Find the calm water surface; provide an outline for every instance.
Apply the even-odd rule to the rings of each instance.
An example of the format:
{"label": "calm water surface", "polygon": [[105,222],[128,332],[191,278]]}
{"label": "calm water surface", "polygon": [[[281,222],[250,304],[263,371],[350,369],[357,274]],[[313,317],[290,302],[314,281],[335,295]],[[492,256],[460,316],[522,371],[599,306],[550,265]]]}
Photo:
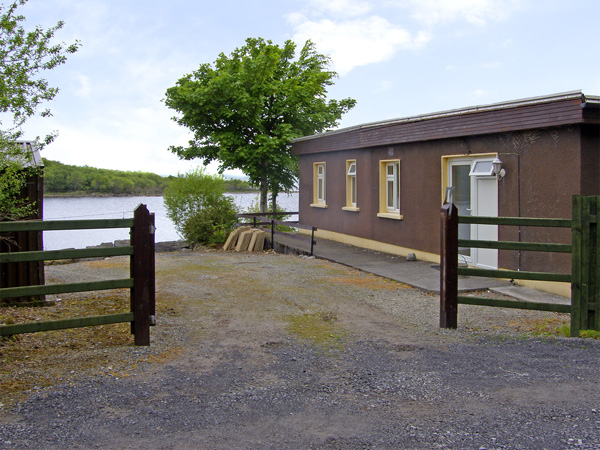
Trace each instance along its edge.
{"label": "calm water surface", "polygon": [[[151,213],[155,213],[156,233],[156,243],[181,239],[172,222],[167,216],[162,197],[84,197],[82,198],[44,198],[44,220],[102,219],[128,218],[133,217],[133,211],[140,204],[145,204]],[[107,242],[129,238],[129,229],[103,229],[95,230],[44,231],[44,250],[55,250],[67,248],[82,248]],[[255,192],[254,193],[230,194],[240,211],[244,211],[254,203],[258,203],[258,196]],[[298,193],[288,195],[284,194],[278,196],[278,203],[285,211],[298,211]]]}

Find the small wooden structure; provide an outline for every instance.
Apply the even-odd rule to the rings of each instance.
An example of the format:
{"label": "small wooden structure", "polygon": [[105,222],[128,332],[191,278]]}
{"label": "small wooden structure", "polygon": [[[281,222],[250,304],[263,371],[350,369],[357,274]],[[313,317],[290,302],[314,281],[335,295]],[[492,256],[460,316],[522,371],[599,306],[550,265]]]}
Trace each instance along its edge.
{"label": "small wooden structure", "polygon": [[[31,169],[44,167],[38,150],[31,141],[19,142],[29,157],[23,168],[26,173],[26,183],[21,190],[21,197],[34,206],[34,211],[26,220],[43,220],[43,177],[39,170]],[[43,285],[45,280],[44,273],[44,261],[29,261],[25,262],[0,264],[0,288],[36,285]],[[2,233],[0,241],[0,253],[31,251],[43,251],[43,238],[42,231],[19,231],[8,233]],[[27,304],[33,302],[43,302],[45,298],[44,294],[34,296],[10,299],[11,304]],[[0,304],[8,304],[8,299],[0,299]]]}

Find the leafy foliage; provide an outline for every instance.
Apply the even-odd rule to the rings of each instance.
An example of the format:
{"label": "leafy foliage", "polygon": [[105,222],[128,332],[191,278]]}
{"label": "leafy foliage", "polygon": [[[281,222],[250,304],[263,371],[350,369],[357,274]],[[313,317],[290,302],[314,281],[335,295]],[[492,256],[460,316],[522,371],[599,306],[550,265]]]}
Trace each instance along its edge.
{"label": "leafy foliage", "polygon": [[23,167],[28,161],[22,159],[31,157],[30,153],[23,153],[21,146],[11,143],[5,143],[0,155],[0,221],[11,220],[17,220],[27,218],[35,213],[35,205],[30,203],[27,196],[22,193],[25,186],[25,182],[28,176],[35,175],[40,173],[40,169],[32,165],[27,167]]}
{"label": "leafy foliage", "polygon": [[223,243],[234,226],[236,219],[237,210],[231,198],[224,195],[225,189],[225,183],[222,177],[207,174],[204,170],[198,169],[185,175],[181,175],[174,179],[165,191],[164,201],[168,217],[172,220],[181,236],[192,245],[197,244],[206,245]]}
{"label": "leafy foliage", "polygon": [[203,158],[205,165],[215,160],[220,162],[219,170],[239,168],[248,176],[251,184],[260,187],[261,197],[260,203],[261,211],[266,211],[267,193],[271,191],[275,204],[278,192],[289,192],[297,183],[298,159],[290,153],[289,144],[292,139],[322,131],[337,124],[342,115],[355,105],[355,100],[349,98],[339,101],[326,99],[327,90],[336,74],[327,70],[330,59],[316,52],[314,44],[308,40],[295,59],[296,44],[289,40],[281,47],[261,38],[247,38],[245,46],[237,49],[228,56],[220,54],[213,66],[203,63],[198,70],[181,78],[174,87],[167,89],[165,104],[179,113],[174,119],[177,123],[190,129],[195,134],[187,148],[173,146],[169,149],[184,159]]}
{"label": "leafy foliage", "polygon": [[[23,159],[27,157],[21,148],[14,143],[22,136],[22,127],[28,119],[36,114],[40,105],[53,99],[58,93],[58,88],[50,87],[47,81],[40,75],[43,71],[52,70],[66,61],[67,55],[76,52],[79,46],[78,41],[70,45],[53,43],[54,34],[65,25],[60,20],[56,25],[45,30],[39,26],[31,31],[26,31],[22,25],[26,18],[17,13],[18,6],[26,4],[26,0],[17,0],[7,7],[0,5],[0,190],[0,218],[13,220],[27,216],[29,212],[19,194],[27,176],[27,170],[23,170]],[[46,135],[42,143],[38,137],[35,144],[40,148],[54,139],[55,133]],[[51,116],[50,112],[47,108],[39,114],[43,117]]]}

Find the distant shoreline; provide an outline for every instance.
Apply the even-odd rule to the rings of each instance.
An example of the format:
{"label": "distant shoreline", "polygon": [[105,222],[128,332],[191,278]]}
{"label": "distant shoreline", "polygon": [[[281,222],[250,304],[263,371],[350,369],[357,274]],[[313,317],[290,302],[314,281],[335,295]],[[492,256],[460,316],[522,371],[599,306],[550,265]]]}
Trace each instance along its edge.
{"label": "distant shoreline", "polygon": [[[73,198],[96,197],[100,198],[121,197],[163,197],[165,194],[147,193],[116,194],[104,193],[99,193],[85,192],[80,192],[58,193],[44,193],[44,198]],[[259,190],[241,190],[239,191],[231,191],[225,193],[230,194],[259,193]]]}

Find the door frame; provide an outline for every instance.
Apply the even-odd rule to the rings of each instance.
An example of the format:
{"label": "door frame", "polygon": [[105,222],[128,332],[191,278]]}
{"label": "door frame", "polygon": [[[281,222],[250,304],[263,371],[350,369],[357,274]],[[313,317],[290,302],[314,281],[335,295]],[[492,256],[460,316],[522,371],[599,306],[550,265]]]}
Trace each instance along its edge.
{"label": "door frame", "polygon": [[[470,165],[471,170],[475,162],[486,161],[491,161],[498,156],[497,153],[486,153],[484,154],[474,154],[452,155],[442,156],[442,199],[444,199],[446,187],[452,186],[452,167],[458,165]],[[498,268],[497,250],[496,254],[494,267],[487,265],[481,265],[478,259],[478,249],[471,248],[468,256],[459,254],[459,263],[465,263],[470,266],[490,268]],[[493,175],[469,175],[470,180],[471,196],[470,200],[471,202],[471,214],[477,214],[477,198],[478,196],[476,180],[483,178],[488,179],[497,178]],[[477,239],[479,225],[470,225],[470,239]],[[498,196],[497,181],[496,183],[496,196]],[[496,198],[496,205],[498,209],[498,198]]]}

